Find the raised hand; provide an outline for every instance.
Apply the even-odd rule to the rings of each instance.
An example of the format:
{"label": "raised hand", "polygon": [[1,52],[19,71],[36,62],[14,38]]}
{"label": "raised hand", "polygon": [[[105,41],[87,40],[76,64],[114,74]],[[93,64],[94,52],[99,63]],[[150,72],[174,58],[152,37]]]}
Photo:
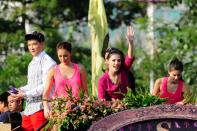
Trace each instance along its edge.
{"label": "raised hand", "polygon": [[127,31],[126,38],[128,42],[128,55],[130,58],[133,57],[133,50],[134,46],[133,48],[134,43],[133,45],[134,35],[134,31],[133,26],[129,26],[127,29]]}
{"label": "raised hand", "polygon": [[23,98],[25,94],[21,91],[19,89],[17,93],[11,93],[11,94],[14,98],[19,99]]}
{"label": "raised hand", "polygon": [[129,44],[133,43],[134,35],[134,31],[133,26],[129,26],[127,29],[127,33],[126,36],[127,40],[129,43]]}

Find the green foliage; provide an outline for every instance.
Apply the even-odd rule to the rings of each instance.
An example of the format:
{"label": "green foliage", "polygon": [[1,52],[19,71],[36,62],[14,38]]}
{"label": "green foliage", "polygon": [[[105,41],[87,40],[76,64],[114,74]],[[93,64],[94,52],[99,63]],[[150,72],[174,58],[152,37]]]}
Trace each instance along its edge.
{"label": "green foliage", "polygon": [[152,94],[141,92],[143,91],[138,91],[136,94],[138,95],[133,94],[131,90],[129,90],[127,94],[125,96],[123,100],[123,102],[127,109],[134,108],[146,107],[149,106],[161,104],[166,101],[164,100],[166,99],[162,99],[158,97],[154,96],[150,95]]}
{"label": "green foliage", "polygon": [[184,98],[186,98],[186,103],[197,104],[197,88],[196,87],[197,85],[196,85],[191,88],[190,89],[190,93],[186,94],[184,94]]}
{"label": "green foliage", "polygon": [[[136,17],[140,17],[145,16],[146,12],[146,7],[147,5],[134,0],[120,0],[115,2],[111,1],[105,1],[105,5],[106,13],[108,17],[108,21],[110,29],[114,29],[118,27],[122,24],[130,25],[130,22]],[[131,13],[132,12],[134,13]]]}
{"label": "green foliage", "polygon": [[196,24],[197,7],[197,5],[196,0],[174,0],[172,1],[167,2],[169,3],[170,7],[172,7],[172,8],[178,5],[179,4],[183,4],[188,8],[184,15],[180,21],[179,25],[180,24]]}
{"label": "green foliage", "polygon": [[28,54],[26,54],[23,56],[18,55],[14,54],[11,54],[7,56],[3,64],[1,65],[0,70],[0,92],[2,92],[8,89],[10,85],[16,85],[14,86],[18,87],[22,85],[27,81],[26,77],[27,73],[27,66],[31,58],[32,57]]}
{"label": "green foliage", "polygon": [[63,41],[63,39],[61,35],[59,33],[57,29],[54,29],[48,28],[46,29],[45,30],[46,41],[45,44],[45,50],[49,55],[50,56],[58,63],[59,59],[58,61],[56,50],[56,47],[57,43]]}
{"label": "green foliage", "polygon": [[16,49],[20,47],[20,43],[24,43],[24,32],[21,30],[17,30],[17,31],[9,33],[10,32],[0,32],[0,52],[5,51],[6,53],[11,52],[9,51],[13,48]]}
{"label": "green foliage", "polygon": [[[77,27],[80,26],[87,26],[87,17],[88,12],[89,0],[77,1],[79,0],[29,0],[25,1],[13,0],[12,1],[8,0],[1,0],[0,17],[0,24],[4,26],[0,26],[0,36],[1,40],[6,38],[6,42],[0,42],[0,44],[4,44],[11,43],[9,39],[14,37],[10,37],[10,33],[15,33],[21,39],[14,39],[14,42],[19,42],[24,35],[26,29],[24,24],[28,21],[34,27],[41,28],[39,29],[47,33],[47,29],[56,29],[64,27],[68,28],[73,25]],[[113,28],[119,27],[121,23],[129,24],[134,17],[135,13],[140,14],[145,14],[145,5],[139,4],[138,2],[126,0],[127,1],[119,1],[113,2],[109,1],[105,1],[105,4],[108,17],[109,25],[112,29]],[[2,37],[3,33],[7,33],[8,37]],[[79,28],[75,28],[75,31],[79,31]],[[18,33],[18,31],[23,31],[23,33]],[[127,6],[131,4],[133,6]],[[134,13],[128,13],[130,12],[136,12]]]}

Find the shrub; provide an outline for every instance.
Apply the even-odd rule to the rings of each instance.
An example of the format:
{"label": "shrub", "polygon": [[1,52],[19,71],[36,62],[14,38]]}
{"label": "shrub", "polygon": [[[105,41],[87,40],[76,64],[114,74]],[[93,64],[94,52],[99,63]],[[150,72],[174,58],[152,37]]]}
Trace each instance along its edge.
{"label": "shrub", "polygon": [[106,116],[111,114],[125,109],[124,105],[123,105],[122,101],[118,100],[108,101],[103,101],[91,96],[90,97],[84,96],[80,97],[80,99],[76,99],[70,95],[66,98],[55,98],[55,99],[51,101],[52,111],[52,116],[47,125],[45,129],[46,130],[51,128],[55,125],[57,125],[57,128],[61,130],[84,130],[89,128],[93,121],[96,121]]}

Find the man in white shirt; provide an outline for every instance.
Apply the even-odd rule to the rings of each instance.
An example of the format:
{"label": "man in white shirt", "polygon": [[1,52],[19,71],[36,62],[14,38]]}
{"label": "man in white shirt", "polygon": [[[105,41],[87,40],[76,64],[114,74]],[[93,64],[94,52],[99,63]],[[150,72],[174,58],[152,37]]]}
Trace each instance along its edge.
{"label": "man in white shirt", "polygon": [[44,48],[44,43],[45,39],[43,34],[39,32],[36,31],[31,34],[27,34],[25,35],[25,39],[27,42],[29,51],[33,57],[32,61],[29,63],[28,68],[28,81],[26,86],[20,88],[17,94],[12,94],[14,97],[19,98],[24,98],[26,101],[26,106],[24,112],[24,114],[22,120],[22,126],[23,130],[34,131],[42,125],[46,120],[44,117],[43,105],[42,100],[42,96],[44,88],[44,86],[46,82],[47,74],[50,68],[51,68],[56,65],[55,61],[47,54],[45,53]]}

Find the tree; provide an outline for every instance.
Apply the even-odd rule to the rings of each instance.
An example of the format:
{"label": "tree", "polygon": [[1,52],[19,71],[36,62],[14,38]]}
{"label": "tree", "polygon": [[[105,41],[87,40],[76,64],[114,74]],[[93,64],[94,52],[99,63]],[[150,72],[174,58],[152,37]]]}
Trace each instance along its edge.
{"label": "tree", "polygon": [[[11,0],[13,1],[7,0],[2,0],[0,4],[1,4],[0,12],[0,24],[6,26],[1,26],[0,29],[1,33],[0,34],[1,41],[0,42],[1,46],[0,51],[8,49],[8,47],[18,47],[20,42],[24,41],[23,37],[25,33],[26,24],[27,22],[38,29],[44,31],[42,32],[46,32],[52,29],[57,30],[63,26],[87,26],[87,18],[89,2],[88,0],[79,1],[77,0],[37,0]],[[109,23],[109,27],[113,29],[119,27],[123,23],[129,24],[136,14],[145,14],[144,6],[136,2],[131,1],[127,1],[119,1],[115,2],[109,1],[105,1],[106,10],[108,18]],[[7,17],[4,17],[7,13]],[[79,28],[75,28],[76,30]],[[12,35],[13,37],[9,37]],[[4,45],[2,44],[7,43]]]}
{"label": "tree", "polygon": [[26,67],[29,62],[31,58],[32,57],[28,54],[25,54],[24,56],[13,54],[11,54],[7,56],[4,62],[4,63],[1,64],[0,69],[0,88],[0,93],[6,90],[11,86],[15,86],[17,87],[21,86],[26,82],[27,78],[26,73],[27,75],[27,67]]}

